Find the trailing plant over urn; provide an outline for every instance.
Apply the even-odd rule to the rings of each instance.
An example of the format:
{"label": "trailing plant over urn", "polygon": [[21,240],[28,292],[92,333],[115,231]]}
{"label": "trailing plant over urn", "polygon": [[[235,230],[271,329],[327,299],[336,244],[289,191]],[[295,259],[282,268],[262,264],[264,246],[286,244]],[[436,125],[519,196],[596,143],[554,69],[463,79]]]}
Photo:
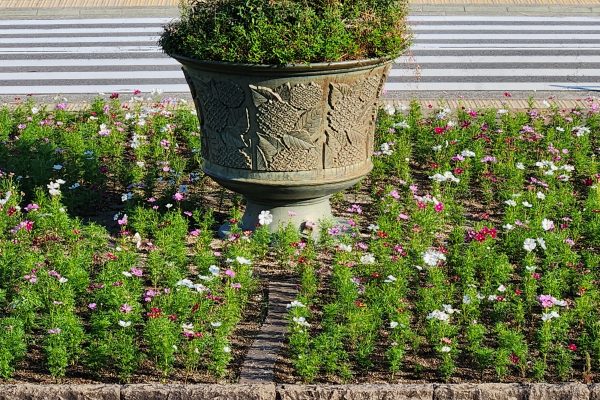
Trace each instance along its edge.
{"label": "trailing plant over urn", "polygon": [[377,101],[393,59],[408,46],[405,22],[406,2],[385,0],[319,1],[228,0],[224,1],[196,1],[183,8],[181,19],[167,26],[160,42],[166,52],[181,63],[198,111],[202,133],[203,171],[222,185],[246,197],[246,210],[241,222],[243,230],[253,229],[261,222],[258,216],[267,211],[273,218],[269,228],[274,231],[289,223],[298,228],[313,226],[315,222],[332,218],[329,196],[355,184],[371,170]]}

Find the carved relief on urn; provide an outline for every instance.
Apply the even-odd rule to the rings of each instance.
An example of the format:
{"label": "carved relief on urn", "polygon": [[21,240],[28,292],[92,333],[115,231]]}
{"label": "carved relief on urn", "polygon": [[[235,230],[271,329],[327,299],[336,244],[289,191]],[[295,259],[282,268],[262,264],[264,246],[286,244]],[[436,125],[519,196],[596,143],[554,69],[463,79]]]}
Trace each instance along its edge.
{"label": "carved relief on urn", "polygon": [[390,63],[379,60],[277,67],[196,61],[178,56],[188,81],[201,123],[203,167],[204,171],[222,185],[244,195],[248,203],[242,223],[244,229],[251,229],[256,225],[258,212],[268,209],[274,216],[273,230],[280,223],[292,223],[299,225],[306,221],[332,217],[328,199],[330,195],[356,183],[369,172],[372,166],[370,159],[373,149],[376,106]]}

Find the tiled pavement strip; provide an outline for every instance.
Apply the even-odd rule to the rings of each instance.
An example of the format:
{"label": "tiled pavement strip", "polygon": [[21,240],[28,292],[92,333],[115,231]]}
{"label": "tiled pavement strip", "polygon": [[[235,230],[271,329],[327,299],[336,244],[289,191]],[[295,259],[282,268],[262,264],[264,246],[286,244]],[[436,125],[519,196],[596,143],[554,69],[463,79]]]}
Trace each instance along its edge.
{"label": "tiled pavement strip", "polygon": [[[0,0],[0,19],[42,19],[128,17],[160,17],[177,16],[179,0]],[[596,16],[600,15],[600,0],[426,0],[410,0],[410,14],[435,15],[460,15],[464,14],[481,15],[561,15]],[[455,108],[461,106],[472,108],[492,107],[501,108],[523,109],[528,107],[528,100],[524,98],[471,98],[459,99],[453,98],[441,101],[428,97],[417,99],[426,108],[431,104],[433,108],[444,107]],[[552,100],[560,109],[586,105],[585,100],[570,96]],[[543,99],[548,96],[540,93],[532,104],[536,107],[547,107]],[[77,109],[88,106],[86,101],[72,102],[70,108]],[[406,104],[408,100],[387,99],[388,102]]]}

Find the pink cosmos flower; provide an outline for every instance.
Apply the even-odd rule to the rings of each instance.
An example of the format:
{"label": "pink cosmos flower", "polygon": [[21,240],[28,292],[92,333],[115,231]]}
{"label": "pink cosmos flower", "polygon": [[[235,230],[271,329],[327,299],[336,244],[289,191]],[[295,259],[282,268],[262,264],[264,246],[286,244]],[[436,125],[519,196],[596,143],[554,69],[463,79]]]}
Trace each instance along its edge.
{"label": "pink cosmos flower", "polygon": [[184,198],[184,194],[179,192],[177,192],[173,195],[173,199],[176,201],[182,201]]}
{"label": "pink cosmos flower", "polygon": [[439,202],[436,205],[435,203],[434,210],[439,213],[443,211],[444,207],[443,203]]}
{"label": "pink cosmos flower", "polygon": [[120,311],[124,313],[128,313],[132,311],[132,307],[131,306],[127,304],[122,304],[120,308]]}
{"label": "pink cosmos flower", "polygon": [[34,210],[38,210],[40,208],[38,204],[34,203],[30,203],[25,208],[24,207],[25,211],[29,212]]}
{"label": "pink cosmos flower", "polygon": [[539,301],[541,306],[544,308],[548,308],[553,306],[557,300],[557,299],[550,295],[540,295],[538,298]]}
{"label": "pink cosmos flower", "polygon": [[143,276],[143,272],[140,268],[134,267],[133,266],[130,270],[130,273],[134,276],[139,277]]}
{"label": "pink cosmos flower", "polygon": [[398,191],[394,189],[390,192],[390,196],[394,198],[395,199],[399,199],[400,197],[400,195]]}
{"label": "pink cosmos flower", "polygon": [[234,271],[230,269],[227,269],[225,272],[226,275],[232,278],[236,275]]}
{"label": "pink cosmos flower", "polygon": [[199,236],[200,232],[200,230],[199,229],[195,229],[189,232],[190,236],[196,237]]}
{"label": "pink cosmos flower", "polygon": [[96,310],[97,306],[97,304],[95,303],[89,303],[87,307],[88,307],[88,309],[92,310]]}

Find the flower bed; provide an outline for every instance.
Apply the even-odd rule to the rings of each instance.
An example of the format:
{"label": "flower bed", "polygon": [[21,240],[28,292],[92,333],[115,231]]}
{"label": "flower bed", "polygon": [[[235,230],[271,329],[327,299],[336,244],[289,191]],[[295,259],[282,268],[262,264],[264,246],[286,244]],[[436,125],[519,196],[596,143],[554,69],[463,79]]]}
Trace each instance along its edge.
{"label": "flower bed", "polygon": [[[213,185],[199,170],[200,139],[194,114],[171,99],[148,105],[135,98],[122,104],[118,98],[95,101],[88,111],[68,112],[64,103],[45,108],[28,103],[12,109],[0,109],[0,357],[0,376],[27,380],[32,374],[105,381],[113,379],[140,381],[166,379],[209,381],[221,376],[235,379],[232,357],[242,360],[243,346],[253,335],[235,327],[260,312],[261,304],[254,296],[260,283],[253,271],[260,268],[294,275],[300,284],[300,296],[289,305],[289,348],[277,377],[283,382],[308,381],[521,380],[592,382],[600,370],[600,189],[599,180],[600,114],[597,102],[582,110],[531,109],[527,112],[499,110],[420,110],[418,106],[380,113],[375,167],[368,180],[333,202],[347,221],[344,225],[325,224],[318,244],[287,228],[272,237],[260,225],[254,233],[234,231],[226,240],[215,239],[214,230],[224,215],[211,209],[228,212],[233,220],[239,217],[238,199]],[[271,216],[262,214],[261,223],[267,224]]]}
{"label": "flower bed", "polygon": [[[301,290],[297,300],[290,304],[290,357],[294,370],[304,381],[361,381],[407,379],[482,380],[592,381],[600,369],[600,179],[598,157],[600,150],[600,114],[598,104],[591,102],[589,110],[531,110],[519,113],[502,110],[442,110],[425,117],[417,105],[396,113],[392,106],[379,120],[379,146],[370,182],[364,188],[372,200],[348,206],[348,224],[327,229],[319,246],[290,243],[297,249],[288,255],[301,277]],[[333,260],[331,267],[322,267],[323,251]]]}

